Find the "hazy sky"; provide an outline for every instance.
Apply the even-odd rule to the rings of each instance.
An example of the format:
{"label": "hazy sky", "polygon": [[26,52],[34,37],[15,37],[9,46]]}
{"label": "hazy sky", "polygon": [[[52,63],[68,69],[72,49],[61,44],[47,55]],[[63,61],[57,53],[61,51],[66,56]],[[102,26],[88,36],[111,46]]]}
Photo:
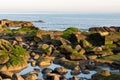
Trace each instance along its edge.
{"label": "hazy sky", "polygon": [[69,11],[74,12],[91,13],[110,13],[108,12],[115,13],[120,13],[120,0],[0,0],[0,12],[34,12],[49,11],[67,11],[67,12]]}

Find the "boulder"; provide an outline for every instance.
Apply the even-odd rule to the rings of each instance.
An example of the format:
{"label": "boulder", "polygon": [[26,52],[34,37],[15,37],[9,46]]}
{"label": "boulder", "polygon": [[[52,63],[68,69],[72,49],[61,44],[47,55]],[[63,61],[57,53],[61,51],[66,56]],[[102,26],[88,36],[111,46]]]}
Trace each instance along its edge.
{"label": "boulder", "polygon": [[98,51],[102,51],[103,50],[102,47],[95,47],[94,46],[93,51],[97,52]]}
{"label": "boulder", "polygon": [[13,74],[12,76],[12,80],[24,80],[23,77],[18,74]]}
{"label": "boulder", "polygon": [[63,57],[64,58],[58,58],[54,59],[54,63],[57,64],[58,64],[64,67],[69,69],[73,69],[80,64],[78,63],[80,62],[75,61],[71,61]]}
{"label": "boulder", "polygon": [[80,68],[81,67],[77,66],[72,70],[71,71],[71,75],[79,75],[80,73]]}
{"label": "boulder", "polygon": [[86,38],[86,36],[82,35],[81,32],[73,32],[70,36],[70,42],[74,44],[76,44],[80,42],[80,40],[82,40]]}
{"label": "boulder", "polygon": [[39,57],[39,54],[34,54],[36,55],[32,58],[36,60],[39,59],[40,55]]}
{"label": "boulder", "polygon": [[80,49],[82,48],[79,44],[75,46],[75,48],[77,51],[82,50]]}
{"label": "boulder", "polygon": [[34,68],[35,67],[37,63],[36,61],[32,61],[31,64]]}
{"label": "boulder", "polygon": [[30,73],[23,75],[23,78],[26,80],[37,80],[38,78],[37,74],[33,73]]}
{"label": "boulder", "polygon": [[45,68],[42,70],[42,74],[47,74],[53,72],[53,70],[49,68]]}
{"label": "boulder", "polygon": [[97,59],[97,55],[92,55],[88,56],[89,61],[90,60],[94,60]]}
{"label": "boulder", "polygon": [[48,79],[49,80],[60,80],[61,76],[61,75],[53,73],[48,73],[46,76],[46,80]]}
{"label": "boulder", "polygon": [[55,47],[47,44],[42,44],[44,45],[40,45],[39,48],[42,52],[43,53],[44,53],[49,56],[50,56],[52,52],[52,48]]}
{"label": "boulder", "polygon": [[50,39],[54,39],[54,33],[50,31],[48,31],[38,30],[36,34],[36,37],[40,39],[40,40],[44,42],[48,42],[52,40]]}
{"label": "boulder", "polygon": [[36,73],[40,73],[40,69],[38,68],[34,68],[34,70]]}
{"label": "boulder", "polygon": [[62,75],[67,73],[67,69],[62,67],[58,67],[54,69],[54,73],[58,73],[58,74]]}
{"label": "boulder", "polygon": [[55,38],[56,42],[55,40],[56,44],[66,45],[69,45],[70,43],[70,41],[61,37],[59,37]]}
{"label": "boulder", "polygon": [[89,74],[91,72],[87,69],[80,71],[84,74]]}
{"label": "boulder", "polygon": [[75,54],[77,55],[72,54],[71,56],[70,54],[70,60],[77,60],[75,61],[80,60],[87,60],[86,56],[85,56],[81,54]]}
{"label": "boulder", "polygon": [[83,48],[91,48],[92,46],[92,44],[88,42],[88,41],[84,39],[85,40],[81,40],[80,43]]}
{"label": "boulder", "polygon": [[[0,55],[0,59],[4,59],[3,61],[5,62],[3,63],[5,64],[0,65],[0,71],[18,71],[27,67],[28,66],[27,62],[29,58],[30,57],[28,53],[25,49],[20,46],[12,46],[10,42],[6,40],[2,39],[0,39],[0,48],[1,50]],[[7,60],[9,61],[5,61],[4,61],[5,60]]]}
{"label": "boulder", "polygon": [[16,36],[15,39],[17,41],[22,42],[23,40],[22,36]]}
{"label": "boulder", "polygon": [[0,71],[0,74],[2,78],[12,78],[13,72],[5,71]]}
{"label": "boulder", "polygon": [[80,78],[73,76],[73,77],[68,80],[82,80]]}
{"label": "boulder", "polygon": [[49,57],[40,57],[37,62],[37,64],[41,67],[47,67],[51,65],[51,60],[53,60]]}

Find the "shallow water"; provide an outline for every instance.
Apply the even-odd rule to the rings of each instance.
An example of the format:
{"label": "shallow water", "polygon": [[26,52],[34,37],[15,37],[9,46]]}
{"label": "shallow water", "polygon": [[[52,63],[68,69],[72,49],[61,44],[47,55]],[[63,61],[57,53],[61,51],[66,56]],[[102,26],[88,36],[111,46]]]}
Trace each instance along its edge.
{"label": "shallow water", "polygon": [[[35,68],[41,69],[40,70],[39,76],[38,74],[39,79],[43,77],[42,73],[41,72],[43,68],[38,67],[40,66],[32,67],[30,63],[29,62],[28,66],[29,67],[19,72],[20,75],[22,75],[26,74],[31,71],[34,71],[34,67]],[[90,71],[90,73],[89,74],[85,74],[81,73],[78,75],[77,76],[77,77],[81,77],[90,79],[92,75],[96,73],[96,71]],[[60,67],[62,66],[52,63],[51,65],[46,68],[50,68],[54,70],[56,67]],[[68,68],[67,73],[65,76],[67,78],[71,78],[73,75],[70,74],[71,70],[69,69]]]}

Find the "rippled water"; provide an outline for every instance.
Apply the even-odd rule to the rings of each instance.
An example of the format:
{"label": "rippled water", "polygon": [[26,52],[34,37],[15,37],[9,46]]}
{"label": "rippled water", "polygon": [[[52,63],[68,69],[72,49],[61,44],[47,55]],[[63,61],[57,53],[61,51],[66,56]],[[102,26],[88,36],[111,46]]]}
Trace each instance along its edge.
{"label": "rippled water", "polygon": [[87,29],[91,27],[106,26],[120,26],[120,14],[51,14],[47,13],[45,14],[40,13],[42,14],[0,14],[0,19],[7,19],[16,20],[20,20],[35,21],[42,20],[46,23],[33,22],[33,24],[41,29],[48,30],[64,30],[69,27],[78,27],[80,29]]}

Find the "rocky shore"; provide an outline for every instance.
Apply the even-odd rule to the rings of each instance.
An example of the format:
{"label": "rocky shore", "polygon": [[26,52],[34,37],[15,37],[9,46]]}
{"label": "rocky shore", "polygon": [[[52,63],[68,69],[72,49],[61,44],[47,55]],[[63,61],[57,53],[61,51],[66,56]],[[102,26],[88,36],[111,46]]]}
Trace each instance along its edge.
{"label": "rocky shore", "polygon": [[[18,21],[6,20],[6,19],[0,21],[0,80],[52,80],[110,80],[110,78],[115,80],[120,80],[120,73],[116,74],[111,73],[110,71],[106,70],[99,69],[98,65],[99,66],[108,66],[113,69],[117,69],[120,70],[120,32],[119,27],[102,27],[90,28],[88,32],[84,31],[80,31],[80,30],[74,27],[69,28],[63,31],[49,31],[41,30],[35,27],[31,22],[25,21]],[[27,67],[29,63],[33,66],[38,66],[41,68],[43,68],[42,71],[36,68],[28,73],[23,75],[19,75],[18,72],[21,71]],[[92,75],[91,79],[82,78],[75,76],[77,75],[81,73],[85,74],[89,74],[91,70],[95,70],[97,73],[93,75]],[[52,64],[52,63],[57,64],[63,66],[61,67],[57,67],[53,70],[54,69],[48,68],[46,68]],[[67,73],[67,69],[71,69],[71,74],[74,75],[74,76],[68,79],[65,75]],[[39,79],[38,75],[40,72],[43,74],[43,78]],[[21,27],[18,29],[10,29],[10,27]]]}

